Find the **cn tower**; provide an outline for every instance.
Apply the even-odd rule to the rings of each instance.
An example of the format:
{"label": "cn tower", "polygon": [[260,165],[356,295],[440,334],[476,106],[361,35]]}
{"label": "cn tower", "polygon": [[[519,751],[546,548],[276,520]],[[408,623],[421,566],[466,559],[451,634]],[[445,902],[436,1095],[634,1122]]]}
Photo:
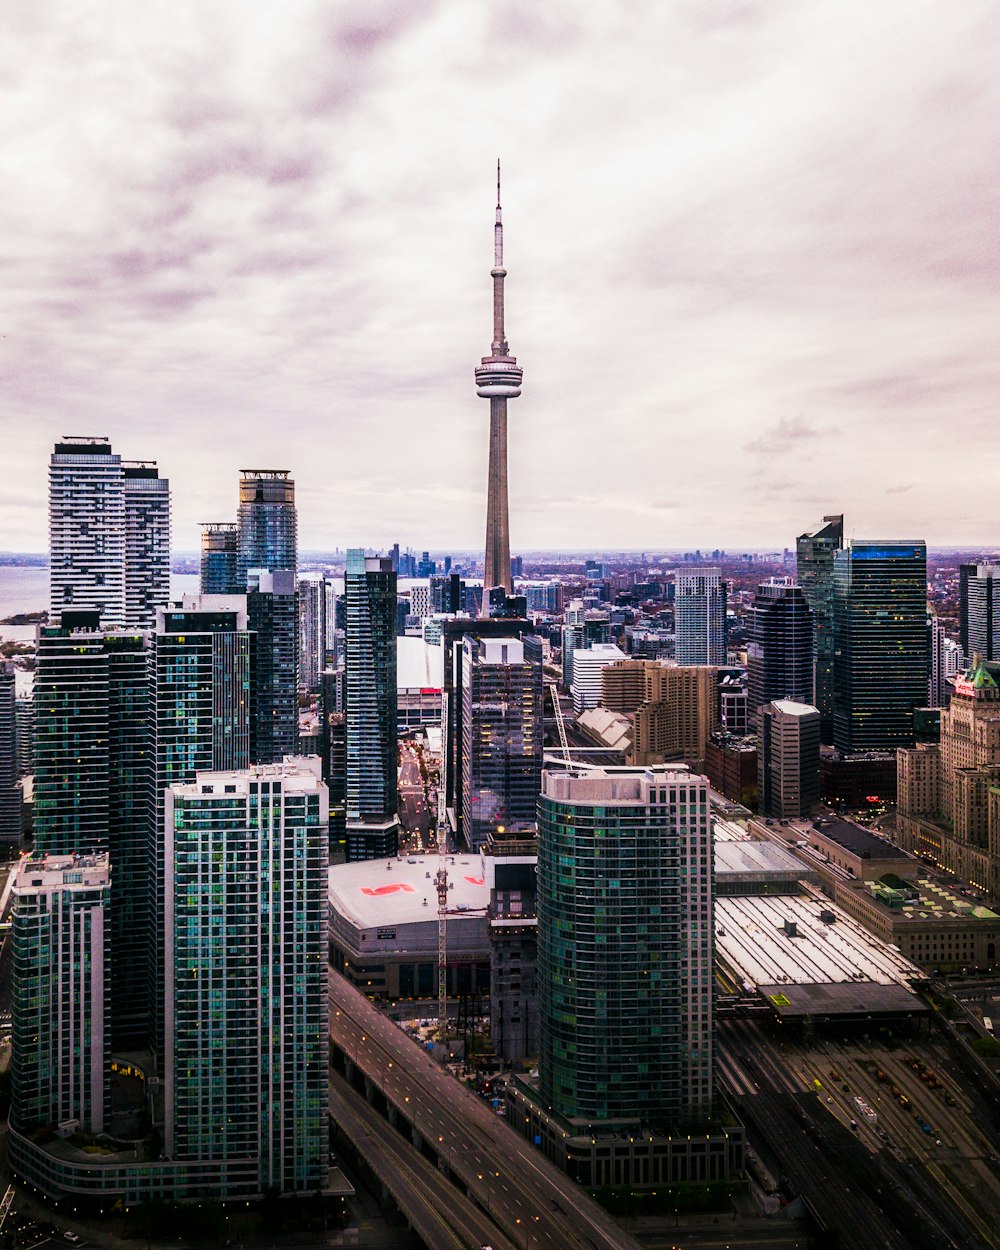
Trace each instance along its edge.
{"label": "cn tower", "polygon": [[523,371],[510,353],[504,330],[504,282],[506,271],[503,266],[503,232],[500,196],[500,161],[497,165],[497,200],[494,237],[493,298],[493,337],[490,353],[475,370],[477,394],[490,400],[490,438],[483,613],[488,613],[487,599],[490,588],[503,587],[510,595],[513,590],[510,568],[507,453],[507,399],[519,396]]}

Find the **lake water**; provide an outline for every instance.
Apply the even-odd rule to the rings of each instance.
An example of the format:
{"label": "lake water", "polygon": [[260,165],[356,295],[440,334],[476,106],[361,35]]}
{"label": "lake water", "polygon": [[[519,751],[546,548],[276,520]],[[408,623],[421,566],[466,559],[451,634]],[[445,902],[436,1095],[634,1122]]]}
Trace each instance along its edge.
{"label": "lake water", "polygon": [[[21,613],[47,610],[49,603],[48,568],[0,565],[0,619]],[[198,574],[171,574],[171,595],[178,598],[183,594],[197,593],[199,584]],[[0,625],[0,638],[24,642],[35,642],[35,625]]]}

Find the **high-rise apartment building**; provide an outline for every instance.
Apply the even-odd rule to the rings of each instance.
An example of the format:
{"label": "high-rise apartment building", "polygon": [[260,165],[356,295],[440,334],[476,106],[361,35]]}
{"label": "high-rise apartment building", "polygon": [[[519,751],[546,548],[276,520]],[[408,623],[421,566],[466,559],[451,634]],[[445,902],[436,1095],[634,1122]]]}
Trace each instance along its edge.
{"label": "high-rise apartment building", "polygon": [[541,776],[543,740],[543,682],[541,641],[529,635],[522,638],[508,637],[482,639],[466,636],[463,643],[463,756],[465,763],[463,778],[463,834],[472,849],[477,850],[497,831],[533,830]]}
{"label": "high-rise apartment building", "polygon": [[678,569],[675,576],[675,655],[678,665],[725,665],[727,657],[727,587],[718,568]]}
{"label": "high-rise apartment building", "polygon": [[125,542],[125,579],[124,624],[127,629],[152,629],[157,608],[167,603],[170,595],[171,549],[171,503],[169,481],[159,476],[155,462],[138,462],[122,461],[124,500]]}
{"label": "high-rise apartment building", "polygon": [[49,464],[50,612],[55,618],[64,610],[97,610],[102,623],[111,627],[125,624],[125,505],[122,463],[106,438],[65,436],[55,447]]}
{"label": "high-rise apartment building", "polygon": [[806,816],[820,800],[820,714],[814,706],[781,698],[759,707],[758,781],[760,812],[766,816],[788,819]]}
{"label": "high-rise apartment building", "polygon": [[56,445],[49,466],[50,608],[54,618],[65,610],[96,610],[104,627],[151,628],[157,607],[169,597],[170,553],[170,498],[168,481],[160,477],[155,462],[123,462],[105,437],[65,437]]}
{"label": "high-rise apartment building", "polygon": [[987,662],[1000,661],[1000,564],[981,563],[962,567],[960,617],[964,630],[962,645],[967,657],[977,654]]}
{"label": "high-rise apartment building", "polygon": [[107,935],[120,957],[112,967],[110,1029],[117,1046],[133,1044],[145,1036],[149,1007],[146,956],[149,928],[147,853],[153,789],[150,706],[150,653],[146,634],[100,629],[98,612],[63,612],[60,624],[39,629],[35,682],[37,701],[35,768],[35,848],[51,855],[109,855],[112,867]]}
{"label": "high-rise apartment building", "polygon": [[168,873],[164,845],[163,795],[170,786],[192,782],[199,771],[244,770],[250,763],[251,711],[251,682],[254,636],[249,632],[246,596],[185,596],[180,602],[160,610],[152,643],[152,750],[153,788],[147,849],[149,916],[146,969],[151,993],[151,1040],[158,1055],[164,1054],[164,1017],[157,1005],[165,1001],[162,909]]}
{"label": "high-rise apartment building", "polygon": [[833,742],[833,573],[835,553],[843,547],[843,514],[824,516],[822,523],[797,538],[797,577],[804,596],[814,615],[815,645],[815,705],[820,709],[822,742],[829,744]]}
{"label": "high-rise apartment building", "polygon": [[13,663],[8,660],[0,660],[0,842],[10,847],[19,844],[21,833],[22,792],[19,784],[15,676]]}
{"label": "high-rise apartment building", "polygon": [[304,691],[317,692],[320,686],[320,675],[326,667],[328,586],[324,577],[312,578],[300,577],[297,582],[299,619],[299,687]]}
{"label": "high-rise apartment building", "polygon": [[854,540],[834,556],[834,745],[844,753],[912,746],[913,742],[913,709],[926,704],[928,673],[926,610],[926,546],[922,541]]}
{"label": "high-rise apartment building", "polygon": [[927,610],[928,682],[927,708],[941,708],[947,705],[950,691],[947,681],[948,671],[948,660],[946,650],[946,634],[935,609],[928,603]]}
{"label": "high-rise apartment building", "polygon": [[543,1104],[567,1119],[583,1118],[599,1134],[601,1121],[638,1120],[645,1128],[675,1130],[707,1118],[713,1104],[713,890],[712,833],[707,780],[678,765],[630,771],[580,770],[544,771],[538,809],[538,970],[541,1030],[538,1091]]}
{"label": "high-rise apartment building", "polygon": [[11,938],[13,948],[12,999],[11,1129],[26,1137],[56,1125],[95,1134],[103,1133],[110,1108],[110,978],[106,947],[109,939],[110,871],[108,855],[87,856],[35,854],[15,869]]}
{"label": "high-rise apartment building", "polygon": [[750,716],[756,720],[758,709],[774,700],[785,700],[805,704],[812,704],[814,681],[814,616],[801,589],[788,578],[773,578],[758,586],[749,615],[747,655],[748,683],[748,709]]}
{"label": "high-rise apartment building", "polygon": [[698,770],[703,767],[709,736],[719,725],[719,695],[718,670],[710,666],[680,666],[648,662],[646,670],[646,695],[643,705],[636,710],[634,721],[633,759],[636,765],[651,765],[681,760]]}
{"label": "high-rise apartment building", "polygon": [[246,589],[245,572],[241,579],[239,549],[239,526],[233,522],[210,522],[201,524],[200,593],[205,594],[243,594]]}
{"label": "high-rise apartment building", "polygon": [[276,571],[249,569],[247,575],[248,589],[247,598],[248,626],[255,636],[255,663],[252,682],[251,759],[254,763],[280,762],[285,755],[298,754],[298,601],[295,572],[290,570]]}
{"label": "high-rise apartment building", "polygon": [[253,569],[279,571],[297,571],[297,515],[295,503],[295,485],[288,470],[266,469],[243,469],[241,473],[239,488],[238,525],[238,545],[241,579],[244,585],[247,571]]}
{"label": "high-rise apartment building", "polygon": [[327,1147],[326,921],[328,844],[326,787],[319,778],[319,759],[312,757],[243,771],[198,773],[194,782],[169,787],[165,804],[165,1014],[168,1020],[163,1066],[166,1096],[164,1152],[171,1159],[207,1163],[250,1158],[259,1161],[259,1190],[314,1191],[325,1180]]}
{"label": "high-rise apartment building", "polygon": [[396,576],[388,559],[366,557],[364,550],[348,550],[345,583],[346,607],[345,655],[346,741],[347,751],[346,790],[347,856],[349,860],[373,858],[394,854],[398,844],[397,793],[397,715],[395,615],[396,603]]}

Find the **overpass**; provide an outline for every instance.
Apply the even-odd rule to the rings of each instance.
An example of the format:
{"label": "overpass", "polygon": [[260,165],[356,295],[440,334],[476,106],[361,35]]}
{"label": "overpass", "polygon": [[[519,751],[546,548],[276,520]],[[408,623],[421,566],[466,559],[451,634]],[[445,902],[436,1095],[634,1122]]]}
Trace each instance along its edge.
{"label": "overpass", "polygon": [[[330,1036],[334,1070],[331,1074],[331,1112],[422,1237],[431,1215],[418,1209],[419,1197],[448,1222],[448,1241],[440,1232],[425,1239],[436,1248],[492,1246],[497,1250],[640,1250],[638,1244],[593,1200],[448,1073],[334,970],[330,970]],[[428,1172],[413,1160],[426,1164],[435,1175],[433,1187],[427,1180]],[[365,1100],[352,1087],[356,1082],[363,1085]],[[408,1170],[401,1176],[398,1170],[401,1159]],[[484,1216],[489,1235],[482,1235]]]}

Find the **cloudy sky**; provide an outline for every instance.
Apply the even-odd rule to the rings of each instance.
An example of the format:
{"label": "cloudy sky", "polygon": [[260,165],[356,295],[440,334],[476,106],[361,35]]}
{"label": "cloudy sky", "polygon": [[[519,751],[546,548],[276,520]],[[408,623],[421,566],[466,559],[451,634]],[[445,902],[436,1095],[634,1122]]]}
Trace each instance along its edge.
{"label": "cloudy sky", "polygon": [[297,478],[302,546],[479,546],[484,524],[488,404],[475,396],[472,369],[489,347],[494,159],[504,158],[508,335],[525,373],[522,397],[510,404],[512,547],[782,546],[826,511],[845,511],[849,532],[960,543],[1000,543],[1000,363],[1000,22],[987,0],[587,0],[325,0],[0,3],[0,407],[5,465],[0,503],[0,549],[45,549],[46,458],[59,434],[107,434],[127,458],[155,458],[174,484],[175,548],[195,548],[198,521],[233,517],[239,467],[288,467]]}

